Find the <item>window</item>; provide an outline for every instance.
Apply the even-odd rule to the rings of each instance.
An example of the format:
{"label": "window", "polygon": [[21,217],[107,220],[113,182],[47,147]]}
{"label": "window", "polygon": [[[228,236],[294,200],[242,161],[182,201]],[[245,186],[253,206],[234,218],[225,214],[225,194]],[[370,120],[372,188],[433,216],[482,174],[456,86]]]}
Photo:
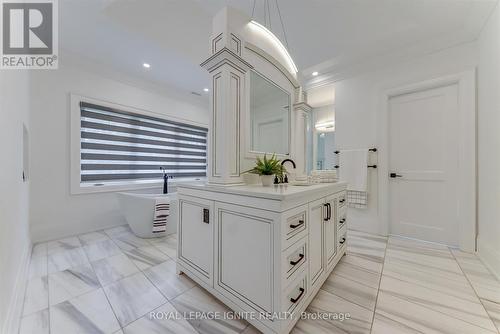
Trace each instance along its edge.
{"label": "window", "polygon": [[161,180],[163,174],[160,168],[164,167],[167,173],[176,178],[197,178],[206,176],[207,134],[207,128],[152,116],[118,109],[102,105],[79,101],[80,121],[80,167],[80,186],[91,185],[115,185],[119,183],[143,183]]}

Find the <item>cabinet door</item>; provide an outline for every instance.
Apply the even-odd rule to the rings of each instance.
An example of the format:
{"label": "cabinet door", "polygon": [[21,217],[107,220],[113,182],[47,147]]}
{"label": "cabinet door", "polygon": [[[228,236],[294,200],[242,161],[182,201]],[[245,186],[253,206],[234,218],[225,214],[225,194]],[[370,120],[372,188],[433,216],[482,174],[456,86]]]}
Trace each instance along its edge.
{"label": "cabinet door", "polygon": [[327,266],[331,264],[336,254],[337,246],[337,240],[336,236],[337,232],[337,197],[328,197],[326,200],[327,209],[326,207],[325,230],[324,236],[325,240],[325,250],[326,256]]}
{"label": "cabinet door", "polygon": [[310,254],[309,261],[309,269],[311,284],[314,286],[318,279],[323,273],[325,269],[324,244],[324,234],[325,224],[324,220],[325,216],[325,206],[324,200],[322,199],[309,203],[309,254]]}
{"label": "cabinet door", "polygon": [[277,276],[281,279],[281,268],[276,263],[274,236],[275,232],[280,230],[278,215],[267,211],[230,204],[216,202],[216,251],[217,257],[215,287],[221,293],[230,297],[236,296],[259,312],[273,312],[273,299],[274,285],[273,278]]}
{"label": "cabinet door", "polygon": [[189,197],[179,196],[179,228],[178,232],[179,244],[178,248],[179,252],[178,257],[185,264],[196,274],[203,280],[209,284],[212,284],[213,253],[213,228],[214,224],[213,213],[213,209],[214,205],[212,201]]}

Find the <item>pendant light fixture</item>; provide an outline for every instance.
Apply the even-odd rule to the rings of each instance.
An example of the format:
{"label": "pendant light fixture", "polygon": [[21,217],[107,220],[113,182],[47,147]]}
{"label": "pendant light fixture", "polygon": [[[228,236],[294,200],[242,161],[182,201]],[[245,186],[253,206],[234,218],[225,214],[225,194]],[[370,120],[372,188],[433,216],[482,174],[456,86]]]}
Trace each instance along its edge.
{"label": "pendant light fixture", "polygon": [[271,15],[270,0],[263,0],[263,18],[264,24],[257,22],[255,16],[255,12],[257,1],[258,0],[254,0],[253,5],[252,12],[252,16],[251,20],[250,25],[253,29],[257,30],[268,37],[272,42],[280,51],[283,55],[291,69],[297,74],[298,70],[293,60],[288,51],[289,46],[285,29],[281,13],[278,2],[278,0],[275,0],[275,5],[286,45],[286,48],[279,38],[271,31],[272,29]]}

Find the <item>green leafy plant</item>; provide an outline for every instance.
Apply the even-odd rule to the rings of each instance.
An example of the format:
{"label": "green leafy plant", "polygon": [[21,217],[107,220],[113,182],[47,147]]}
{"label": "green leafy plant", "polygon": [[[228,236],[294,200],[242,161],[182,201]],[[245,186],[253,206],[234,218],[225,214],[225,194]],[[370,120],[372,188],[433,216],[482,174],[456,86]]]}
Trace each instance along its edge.
{"label": "green leafy plant", "polygon": [[255,167],[246,172],[261,175],[283,175],[283,173],[286,173],[286,169],[281,165],[281,160],[277,159],[274,153],[269,160],[265,154],[263,158],[258,157],[256,158]]}

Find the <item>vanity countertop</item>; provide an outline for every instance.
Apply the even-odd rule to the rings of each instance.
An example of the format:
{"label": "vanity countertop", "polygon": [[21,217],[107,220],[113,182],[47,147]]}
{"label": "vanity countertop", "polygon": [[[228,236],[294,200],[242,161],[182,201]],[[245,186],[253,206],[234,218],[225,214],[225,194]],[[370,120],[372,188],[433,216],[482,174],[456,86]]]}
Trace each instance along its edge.
{"label": "vanity countertop", "polygon": [[318,192],[335,193],[333,192],[344,190],[346,187],[347,183],[343,182],[337,182],[333,183],[324,183],[301,186],[286,184],[274,185],[267,187],[260,185],[249,185],[223,186],[212,184],[186,184],[178,185],[178,189],[186,188],[204,191],[209,191],[230,194],[262,198],[281,201],[299,197],[311,195]]}

